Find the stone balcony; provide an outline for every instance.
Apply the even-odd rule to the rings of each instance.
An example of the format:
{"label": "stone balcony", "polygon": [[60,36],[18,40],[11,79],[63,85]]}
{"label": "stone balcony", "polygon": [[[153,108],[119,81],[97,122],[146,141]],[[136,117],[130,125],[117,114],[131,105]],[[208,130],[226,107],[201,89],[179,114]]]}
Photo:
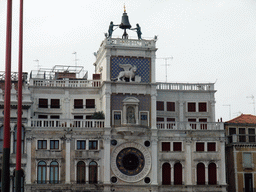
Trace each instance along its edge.
{"label": "stone balcony", "polygon": [[157,88],[157,90],[167,90],[184,91],[214,91],[214,83],[195,83],[197,84],[189,83],[158,83]]}
{"label": "stone balcony", "polygon": [[80,87],[78,88],[91,87],[101,87],[102,83],[101,80],[78,80],[80,79],[74,80],[66,79],[60,80],[42,79],[30,79],[30,83],[29,84],[30,86],[41,87],[64,87],[75,88]]}
{"label": "stone balcony", "polygon": [[104,128],[105,120],[92,119],[90,120],[86,120],[62,119],[32,119],[31,122],[31,128],[62,128],[60,127],[67,128]]}
{"label": "stone balcony", "polygon": [[224,130],[224,123],[220,122],[157,122],[157,128],[160,130]]}

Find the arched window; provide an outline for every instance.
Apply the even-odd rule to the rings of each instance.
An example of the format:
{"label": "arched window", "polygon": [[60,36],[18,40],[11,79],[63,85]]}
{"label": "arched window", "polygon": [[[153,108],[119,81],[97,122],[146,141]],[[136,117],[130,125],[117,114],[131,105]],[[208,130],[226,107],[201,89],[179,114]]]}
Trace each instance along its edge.
{"label": "arched window", "polygon": [[202,163],[198,163],[197,166],[197,185],[205,185],[205,165]]}
{"label": "arched window", "polygon": [[[22,169],[21,172],[21,192],[24,192],[24,173]],[[16,182],[16,178],[15,171],[14,169],[13,176],[13,181],[12,185],[13,189],[12,191],[17,191],[15,190]]]}
{"label": "arched window", "polygon": [[170,185],[171,183],[171,168],[169,163],[164,163],[162,166],[162,185]]}
{"label": "arched window", "polygon": [[77,164],[77,183],[80,184],[84,184],[85,182],[85,163],[81,161],[80,160]]}
{"label": "arched window", "polygon": [[55,184],[59,182],[59,169],[58,162],[54,161],[52,163],[51,161],[50,168],[50,182],[51,184]]}
{"label": "arched window", "polygon": [[174,166],[174,185],[182,185],[182,167],[181,163],[176,163]]}
{"label": "arched window", "polygon": [[3,151],[3,140],[4,128],[2,125],[0,128],[0,153],[4,152]]}
{"label": "arched window", "polygon": [[[15,126],[13,136],[14,140],[13,138],[13,153],[16,153],[17,137],[17,126]],[[24,143],[25,133],[23,125],[21,128],[22,128],[21,131],[21,153],[24,154]]]}
{"label": "arched window", "polygon": [[38,171],[37,182],[40,184],[45,184],[46,182],[46,163],[44,161],[40,161],[38,164]]}
{"label": "arched window", "polygon": [[89,182],[90,184],[97,183],[97,176],[98,166],[96,162],[92,161],[91,163],[90,161],[89,168]]}
{"label": "arched window", "polygon": [[216,168],[216,164],[214,163],[210,163],[208,167],[208,173],[209,183],[208,181],[209,185],[216,185],[217,183],[217,179]]}

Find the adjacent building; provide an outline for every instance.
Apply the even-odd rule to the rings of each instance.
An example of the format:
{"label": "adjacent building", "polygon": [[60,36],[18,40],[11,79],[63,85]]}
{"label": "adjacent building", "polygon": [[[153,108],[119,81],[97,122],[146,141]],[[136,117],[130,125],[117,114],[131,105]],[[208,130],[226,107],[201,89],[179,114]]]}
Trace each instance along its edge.
{"label": "adjacent building", "polygon": [[239,191],[248,192],[254,192],[256,187],[256,142],[255,138],[256,120],[256,116],[247,114],[243,114],[233,119],[225,122],[225,129],[227,137],[226,155],[227,169],[227,180],[229,185],[228,187],[228,191],[233,192],[241,192]]}

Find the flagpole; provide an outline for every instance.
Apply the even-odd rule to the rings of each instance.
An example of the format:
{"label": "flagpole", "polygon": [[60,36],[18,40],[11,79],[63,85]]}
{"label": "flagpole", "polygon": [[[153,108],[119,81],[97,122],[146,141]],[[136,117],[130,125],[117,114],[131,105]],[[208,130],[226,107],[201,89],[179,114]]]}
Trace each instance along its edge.
{"label": "flagpole", "polygon": [[21,179],[22,175],[21,164],[21,144],[22,124],[22,76],[23,72],[22,68],[23,60],[23,0],[20,0],[20,15],[19,34],[19,57],[18,76],[18,107],[17,126],[17,141],[16,146],[17,144],[16,151],[16,161],[15,180],[15,186],[16,192],[21,192]]}
{"label": "flagpole", "polygon": [[5,73],[5,90],[4,111],[4,140],[3,151],[2,172],[2,191],[5,192],[9,192],[10,190],[10,98],[11,78],[11,45],[12,25],[12,0],[8,0],[7,3],[7,12],[6,43],[6,52]]}

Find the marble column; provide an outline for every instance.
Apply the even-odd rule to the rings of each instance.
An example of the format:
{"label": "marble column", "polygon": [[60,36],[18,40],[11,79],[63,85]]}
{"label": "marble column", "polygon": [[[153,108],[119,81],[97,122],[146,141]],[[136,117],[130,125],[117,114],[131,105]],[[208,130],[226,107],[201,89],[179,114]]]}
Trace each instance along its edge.
{"label": "marble column", "polygon": [[156,122],[156,115],[157,117],[156,110],[156,94],[152,94],[154,95],[151,95],[151,129],[157,129]]}
{"label": "marble column", "polygon": [[155,136],[152,140],[152,185],[157,185],[158,183],[158,146],[157,148],[158,144],[158,141],[156,137]]}
{"label": "marble column", "polygon": [[65,158],[66,162],[66,168],[65,173],[66,171],[65,175],[66,183],[69,184],[70,182],[70,169],[71,163],[70,165],[71,160],[70,162],[71,158],[71,146],[70,148],[71,142],[71,136],[67,138],[66,139],[66,160]]}
{"label": "marble column", "polygon": [[220,163],[221,161],[220,171],[218,171],[218,173],[217,178],[221,179],[219,181],[221,185],[226,185],[226,173],[225,158],[225,138],[223,138],[220,140],[221,150],[221,159]]}
{"label": "marble column", "polygon": [[103,161],[104,168],[104,172],[103,183],[106,184],[110,184],[110,164],[111,160],[110,153],[110,142],[111,138],[110,135],[105,135],[104,138],[104,163]]}
{"label": "marble column", "polygon": [[192,151],[191,147],[192,143],[191,138],[188,138],[186,141],[186,147],[185,151],[186,155],[185,154],[186,158],[185,160],[186,170],[186,180],[185,184],[188,185],[192,185]]}
{"label": "marble column", "polygon": [[31,147],[32,137],[29,137],[25,140],[27,140],[26,146],[27,148],[26,152],[27,156],[26,167],[26,184],[30,184],[32,183],[31,178]]}

